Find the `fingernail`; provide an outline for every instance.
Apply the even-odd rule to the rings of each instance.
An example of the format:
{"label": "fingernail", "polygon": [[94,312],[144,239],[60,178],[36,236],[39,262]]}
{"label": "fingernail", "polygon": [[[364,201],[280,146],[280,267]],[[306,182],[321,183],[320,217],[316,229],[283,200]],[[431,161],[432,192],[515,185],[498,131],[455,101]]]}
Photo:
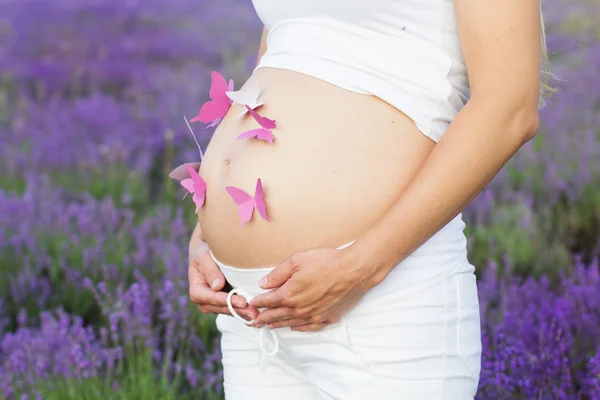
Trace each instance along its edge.
{"label": "fingernail", "polygon": [[211,284],[211,288],[213,289],[219,284],[220,280],[219,278],[215,278],[212,282]]}
{"label": "fingernail", "polygon": [[242,299],[236,298],[234,302],[234,305],[238,307],[242,308],[246,307],[246,302]]}
{"label": "fingernail", "polygon": [[260,286],[264,286],[268,283],[268,279],[267,276],[265,276],[259,280],[259,282]]}
{"label": "fingernail", "polygon": [[268,328],[270,329],[274,329],[276,327],[272,324],[268,324]]}

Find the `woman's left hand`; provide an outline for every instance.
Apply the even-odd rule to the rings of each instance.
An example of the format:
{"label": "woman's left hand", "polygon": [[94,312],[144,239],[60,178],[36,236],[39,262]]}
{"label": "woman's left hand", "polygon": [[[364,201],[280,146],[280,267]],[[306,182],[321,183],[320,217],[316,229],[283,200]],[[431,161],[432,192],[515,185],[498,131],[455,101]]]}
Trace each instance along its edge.
{"label": "woman's left hand", "polygon": [[253,308],[268,308],[260,312],[253,325],[259,328],[268,323],[270,329],[288,326],[297,331],[317,331],[326,325],[337,321],[360,300],[361,296],[374,286],[372,271],[361,264],[349,249],[317,248],[297,253],[271,271],[259,284],[264,289],[276,289],[256,296],[249,303]]}

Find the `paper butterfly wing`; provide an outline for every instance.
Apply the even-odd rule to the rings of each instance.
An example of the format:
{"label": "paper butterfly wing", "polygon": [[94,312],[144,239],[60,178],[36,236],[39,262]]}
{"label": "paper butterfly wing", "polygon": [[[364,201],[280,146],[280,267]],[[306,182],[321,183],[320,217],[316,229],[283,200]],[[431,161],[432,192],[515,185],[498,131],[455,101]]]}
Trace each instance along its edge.
{"label": "paper butterfly wing", "polygon": [[[196,205],[196,213],[203,204],[205,200],[206,184],[199,174],[192,167],[187,164],[185,164],[188,173],[193,184],[193,190],[188,190],[192,193],[194,193],[192,199]],[[182,183],[183,186],[183,180]]]}
{"label": "paper butterfly wing", "polygon": [[275,120],[272,120],[268,118],[260,116],[258,113],[246,105],[246,108],[248,111],[253,117],[261,126],[262,127],[266,129],[273,129],[276,127]]}
{"label": "paper butterfly wing", "polygon": [[203,104],[197,117],[190,119],[190,122],[194,122],[199,121],[205,123],[213,122],[218,119],[220,120],[227,112],[230,105],[229,103],[226,103],[214,101],[209,101]]}
{"label": "paper butterfly wing", "polygon": [[257,138],[258,139],[266,141],[272,144],[275,137],[274,136],[270,130],[264,129],[260,129],[256,136]]}
{"label": "paper butterfly wing", "polygon": [[206,125],[205,128],[206,129],[208,129],[216,126],[221,122],[222,118],[217,118],[211,123]]}
{"label": "paper butterfly wing", "polygon": [[205,201],[206,195],[206,184],[202,180],[200,185],[199,186],[196,182],[194,185],[194,192],[192,198],[192,199],[196,205],[196,212],[197,214],[199,208],[202,207]]}
{"label": "paper butterfly wing", "polygon": [[228,84],[223,76],[215,71],[211,71],[211,86],[209,92],[210,100],[203,104],[198,115],[190,120],[190,122],[194,122],[199,121],[205,123],[211,123],[210,126],[214,126],[227,112],[231,104],[231,102],[225,93],[229,90],[227,89],[233,88],[233,80],[230,80]]}
{"label": "paper butterfly wing", "polygon": [[196,170],[192,168],[188,163],[184,164],[188,173],[190,177],[193,181],[197,188],[205,188],[206,185]]}
{"label": "paper butterfly wing", "polygon": [[266,205],[264,201],[263,194],[262,182],[260,178],[257,181],[256,190],[254,199],[255,203],[255,205],[259,213],[265,220],[270,221],[269,217],[267,215],[266,209]]}
{"label": "paper butterfly wing", "polygon": [[180,184],[190,193],[195,193],[194,183],[192,179],[191,178],[187,178],[180,181]]}
{"label": "paper butterfly wing", "polygon": [[197,212],[199,207],[200,207],[204,204],[206,196],[206,184],[202,179],[200,183],[195,182],[194,186],[195,192],[192,198],[196,204],[197,205],[196,212]]}
{"label": "paper butterfly wing", "polygon": [[238,213],[243,223],[251,220],[253,211],[255,204],[253,198],[241,189],[231,186],[227,186],[226,190],[230,195],[234,201],[238,206]]}
{"label": "paper butterfly wing", "polygon": [[[170,172],[168,176],[173,179],[180,181],[185,180],[183,179],[191,178],[189,175],[186,165],[187,164],[182,164]],[[196,171],[199,171],[200,166],[201,162],[193,162],[189,163],[186,163],[191,167]]]}
{"label": "paper butterfly wing", "polygon": [[261,128],[258,128],[250,130],[244,132],[239,135],[236,139],[240,139],[247,138],[256,137],[257,139],[264,140],[272,144],[273,140],[274,140],[274,136],[271,131]]}
{"label": "paper butterfly wing", "polygon": [[254,109],[258,103],[258,98],[260,95],[260,89],[257,83],[256,82],[248,84],[246,88],[242,88],[241,90],[237,91],[229,91],[225,94],[233,101],[238,104],[243,105],[247,105]]}
{"label": "paper butterfly wing", "polygon": [[255,128],[257,129],[252,129],[244,132],[237,136],[236,140],[237,139],[249,138],[257,136],[259,132],[263,130],[262,128]]}
{"label": "paper butterfly wing", "polygon": [[230,186],[226,186],[226,190],[230,195],[236,204],[239,205],[244,204],[248,202],[252,202],[252,197],[244,191],[243,190],[236,187]]}
{"label": "paper butterfly wing", "polygon": [[209,95],[211,100],[220,102],[221,104],[226,98],[229,102],[225,93],[227,92],[229,88],[226,80],[221,74],[216,71],[211,71],[211,86],[209,91]]}
{"label": "paper butterfly wing", "polygon": [[196,214],[199,210],[201,206],[202,207],[204,203],[205,199],[205,195],[198,192],[195,192],[192,197],[192,199],[195,205],[196,205],[195,212]]}

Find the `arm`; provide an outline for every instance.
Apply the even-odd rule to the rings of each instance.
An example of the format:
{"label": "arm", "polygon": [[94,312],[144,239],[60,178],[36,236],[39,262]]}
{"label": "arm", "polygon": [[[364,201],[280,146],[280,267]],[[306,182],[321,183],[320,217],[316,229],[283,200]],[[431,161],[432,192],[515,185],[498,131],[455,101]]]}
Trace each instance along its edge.
{"label": "arm", "polygon": [[267,49],[267,45],[266,38],[267,40],[268,31],[266,27],[264,27],[262,32],[260,44],[257,59],[257,65],[262,57],[265,53]]}
{"label": "arm", "polygon": [[459,36],[468,70],[472,97],[453,121],[407,189],[376,225],[345,251],[351,264],[364,266],[359,273],[366,274],[372,287],[380,283],[397,264],[426,241],[464,209],[491,180],[520,147],[534,136],[538,127],[538,100],[540,71],[540,15],[539,0],[455,0]]}
{"label": "arm", "polygon": [[409,185],[380,221],[352,245],[342,250],[327,248],[313,249],[295,254],[270,272],[260,283],[262,288],[272,290],[254,297],[249,304],[257,308],[265,307],[253,324],[258,328],[268,323],[274,328],[290,326],[292,330],[315,331],[335,321],[355,304],[366,291],[382,282],[393,268],[458,214],[489,182],[520,147],[535,135],[538,125],[538,100],[540,72],[540,17],[539,0],[455,0],[457,23],[464,56],[469,70],[471,99],[458,114]]}

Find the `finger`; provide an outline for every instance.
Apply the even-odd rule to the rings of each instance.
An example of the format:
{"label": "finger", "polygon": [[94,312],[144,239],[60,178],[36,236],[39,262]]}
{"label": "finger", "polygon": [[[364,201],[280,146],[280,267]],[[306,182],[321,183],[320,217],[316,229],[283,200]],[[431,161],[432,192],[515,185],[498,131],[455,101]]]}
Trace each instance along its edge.
{"label": "finger", "polygon": [[[248,320],[252,320],[258,317],[260,313],[258,310],[250,306],[245,306],[247,307],[234,307],[234,309],[238,315],[242,316],[243,317]],[[231,315],[230,311],[228,315]]]}
{"label": "finger", "polygon": [[297,265],[297,263],[293,257],[292,257],[273,269],[265,276],[259,281],[260,287],[264,289],[268,289],[277,287],[281,286],[290,278],[294,271]]}
{"label": "finger", "polygon": [[267,324],[271,322],[279,321],[294,317],[295,315],[293,309],[286,307],[278,307],[276,308],[268,309],[261,312],[256,319],[255,325],[263,325]]}
{"label": "finger", "polygon": [[[220,269],[216,274],[222,277],[223,284],[218,285],[213,291],[208,285],[205,272],[207,263],[204,259],[202,265],[196,262],[191,262],[188,271],[189,285],[190,283],[189,294],[191,301],[201,306],[208,306],[227,307],[227,293],[222,291],[214,291],[219,289],[218,286],[223,287],[225,281]],[[231,301],[233,306],[243,308],[248,306],[246,299],[238,295],[233,295]],[[258,311],[255,307],[252,313],[257,315]],[[214,263],[211,256],[209,255],[211,261]],[[208,270],[210,270],[210,263],[208,263],[209,267]]]}
{"label": "finger", "polygon": [[[199,268],[196,262],[190,262],[188,269],[189,293],[190,300],[195,303],[200,305],[205,304],[207,300],[210,295],[207,291],[212,292],[206,281],[206,278]],[[208,304],[221,305],[214,301]]]}
{"label": "finger", "polygon": [[246,307],[241,309],[243,313],[245,313],[251,321],[251,319],[256,319],[259,315],[260,313],[256,308],[249,306]]}
{"label": "finger", "polygon": [[282,286],[274,290],[270,291],[266,293],[260,294],[253,298],[248,304],[256,308],[275,308],[282,305],[282,301],[284,301],[285,297],[286,288]]}
{"label": "finger", "polygon": [[206,281],[210,286],[212,290],[216,291],[220,291],[224,287],[225,283],[225,278],[222,272],[207,249],[204,253],[196,257],[195,260],[197,263],[197,267],[199,271],[205,275]]}
{"label": "finger", "polygon": [[310,331],[316,331],[320,330],[326,326],[328,324],[324,323],[307,323],[309,324],[300,325],[289,328],[294,331],[301,331],[305,332]]}
{"label": "finger", "polygon": [[289,318],[289,319],[278,321],[273,322],[268,324],[269,329],[273,329],[285,327],[287,326],[294,327],[307,324],[310,324],[310,321],[307,319]]}
{"label": "finger", "polygon": [[[198,306],[201,313],[206,314],[222,314],[230,316],[233,316],[231,312],[228,307],[209,306],[203,307]],[[237,308],[233,308],[237,314],[244,319],[248,321],[255,319],[258,314],[258,312],[249,308]]]}
{"label": "finger", "polygon": [[[190,300],[200,306],[210,306],[227,307],[227,299],[228,293],[221,291],[215,292],[209,288],[206,282],[202,283],[197,282],[194,284],[190,282],[189,294]],[[242,296],[233,295],[231,300],[233,306],[243,308],[247,306],[246,300]]]}
{"label": "finger", "polygon": [[[227,306],[199,305],[198,307],[200,311],[204,313],[208,313],[223,314],[232,315],[231,310]],[[239,315],[246,317],[250,320],[255,319],[259,315],[259,311],[253,308],[248,306],[249,307],[234,307],[235,312]]]}

